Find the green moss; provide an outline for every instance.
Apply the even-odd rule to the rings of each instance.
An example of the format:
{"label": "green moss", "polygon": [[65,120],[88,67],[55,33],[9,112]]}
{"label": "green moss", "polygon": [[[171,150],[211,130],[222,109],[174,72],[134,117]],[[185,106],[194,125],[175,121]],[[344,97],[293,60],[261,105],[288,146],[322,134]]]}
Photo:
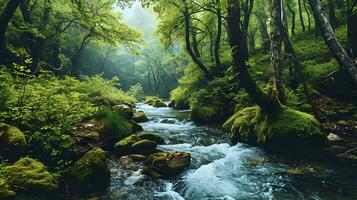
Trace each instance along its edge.
{"label": "green moss", "polygon": [[326,136],[321,130],[319,122],[311,115],[283,106],[278,114],[272,115],[268,115],[264,113],[257,107],[246,108],[238,112],[227,121],[224,125],[224,127],[231,130],[230,137],[234,142],[240,141],[255,145],[257,144],[265,147],[270,150],[280,153],[305,154],[303,153],[310,152],[314,149],[321,149],[324,145],[326,141]]}
{"label": "green moss", "polygon": [[163,101],[163,100],[158,97],[154,96],[150,96],[146,97],[146,99],[144,103],[148,104],[155,107],[167,107],[167,106]]}
{"label": "green moss", "polygon": [[159,136],[161,135],[149,133],[144,133],[139,135],[141,139],[147,139],[153,141],[158,144],[164,144],[165,142],[165,140],[164,139]]}
{"label": "green moss", "polygon": [[0,199],[4,200],[8,200],[13,199],[15,198],[16,194],[14,191],[10,190],[8,185],[6,184],[6,180],[1,178],[0,179]]}
{"label": "green moss", "polygon": [[76,185],[81,189],[90,189],[99,190],[104,189],[108,182],[110,177],[110,174],[107,162],[107,153],[100,148],[95,148],[85,154],[82,158],[77,161],[71,171],[71,175],[74,177]]}
{"label": "green moss", "polygon": [[165,142],[164,141],[159,135],[146,133],[144,134],[134,134],[117,142],[114,147],[115,152],[120,155],[137,154],[143,154],[145,155],[153,153],[155,149],[157,144],[162,144]]}
{"label": "green moss", "polygon": [[148,155],[154,153],[157,145],[155,142],[147,139],[142,139],[144,140],[141,140],[132,144],[131,149],[132,147],[132,152],[133,152],[144,155]]}
{"label": "green moss", "polygon": [[0,124],[0,148],[15,147],[22,146],[26,146],[27,144],[25,137],[25,135],[17,128],[16,127],[1,123]]}
{"label": "green moss", "polygon": [[216,122],[221,120],[221,115],[219,106],[213,105],[206,105],[202,106],[196,105],[192,105],[191,108],[190,116],[191,120],[195,121],[196,122],[200,122],[204,123],[211,122]]}
{"label": "green moss", "polygon": [[255,144],[257,140],[256,139],[256,135],[254,131],[252,130],[254,127],[255,122],[254,119],[259,111],[259,107],[249,107],[239,111],[236,113],[225,122],[223,126],[226,130],[230,131],[230,137],[234,142],[240,141],[252,144]]}
{"label": "green moss", "polygon": [[23,189],[28,191],[47,192],[51,192],[57,190],[58,188],[56,181],[50,173],[46,170],[44,165],[40,162],[34,160],[30,158],[26,157],[21,159],[14,164],[5,168],[4,176],[6,180],[10,187],[17,186]]}

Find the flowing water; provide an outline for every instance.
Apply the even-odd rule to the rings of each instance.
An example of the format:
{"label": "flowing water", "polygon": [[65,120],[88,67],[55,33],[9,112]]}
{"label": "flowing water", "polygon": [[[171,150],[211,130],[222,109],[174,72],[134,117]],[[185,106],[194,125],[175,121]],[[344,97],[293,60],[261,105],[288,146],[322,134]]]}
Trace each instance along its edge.
{"label": "flowing water", "polygon": [[123,165],[116,158],[110,161],[112,176],[111,184],[106,193],[101,199],[115,200],[119,199],[146,200],[156,199],[171,200],[198,200],[202,199],[213,200],[225,200],[278,199],[325,199],[329,200],[342,199],[357,199],[357,174],[352,169],[339,167],[333,165],[327,166],[322,164],[293,161],[275,157],[266,153],[261,149],[242,144],[230,145],[226,133],[217,127],[204,125],[198,125],[188,120],[188,111],[179,111],[168,108],[156,108],[143,104],[138,104],[136,109],[144,111],[151,120],[141,124],[146,131],[160,134],[166,141],[166,145],[160,145],[159,149],[167,151],[182,151],[189,152],[192,157],[191,167],[177,177],[167,180],[153,180],[142,174],[141,164],[135,163]]}

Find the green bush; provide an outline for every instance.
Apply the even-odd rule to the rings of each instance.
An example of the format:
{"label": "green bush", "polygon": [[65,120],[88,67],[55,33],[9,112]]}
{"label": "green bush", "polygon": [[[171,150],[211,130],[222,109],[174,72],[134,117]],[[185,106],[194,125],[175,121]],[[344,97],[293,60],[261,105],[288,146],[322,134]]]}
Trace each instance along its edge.
{"label": "green bush", "polygon": [[[74,158],[74,146],[76,141],[72,135],[73,130],[79,123],[89,119],[97,112],[96,99],[104,99],[108,101],[128,103],[133,103],[136,99],[126,94],[116,86],[117,79],[110,80],[106,80],[99,76],[89,77],[83,77],[82,81],[71,77],[58,78],[47,72],[41,72],[39,76],[35,77],[31,75],[26,66],[16,66],[14,71],[10,71],[3,66],[0,70],[0,96],[1,100],[0,111],[0,117],[5,123],[13,125],[17,127],[24,132],[30,147],[29,155],[42,161],[46,161],[48,165],[68,165],[70,160]],[[121,116],[110,116],[105,121],[108,127],[115,127],[108,129],[118,130],[129,129],[129,125],[120,126],[113,121],[123,121]]]}

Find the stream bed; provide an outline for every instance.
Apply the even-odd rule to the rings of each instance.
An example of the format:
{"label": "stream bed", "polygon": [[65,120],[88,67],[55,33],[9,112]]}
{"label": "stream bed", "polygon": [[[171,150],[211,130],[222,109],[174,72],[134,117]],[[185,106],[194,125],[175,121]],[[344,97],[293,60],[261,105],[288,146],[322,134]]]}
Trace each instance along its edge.
{"label": "stream bed", "polygon": [[243,144],[231,145],[226,133],[217,126],[198,125],[188,120],[189,111],[179,111],[168,108],[156,108],[143,104],[137,104],[137,109],[145,112],[151,121],[141,124],[146,131],[159,134],[165,139],[166,144],[158,146],[159,150],[172,151],[184,151],[190,153],[192,158],[191,166],[177,177],[167,180],[154,180],[142,174],[142,166],[139,162],[124,165],[117,159],[110,159],[110,165],[112,176],[110,185],[105,194],[99,199],[112,200],[157,200],[235,200],[276,199],[311,199],[315,200],[322,199],[326,200],[357,199],[357,173],[351,168],[339,166],[333,164],[309,163],[281,158],[265,153],[262,149]]}

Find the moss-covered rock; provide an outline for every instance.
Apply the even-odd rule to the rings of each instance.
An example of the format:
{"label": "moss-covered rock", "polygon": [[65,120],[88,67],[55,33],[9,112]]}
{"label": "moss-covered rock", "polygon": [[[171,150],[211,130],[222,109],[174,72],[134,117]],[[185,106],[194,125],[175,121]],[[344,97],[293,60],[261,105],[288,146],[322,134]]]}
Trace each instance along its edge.
{"label": "moss-covered rock", "polygon": [[142,126],[136,122],[134,121],[131,122],[132,126],[132,133],[136,133],[141,132],[144,130]]}
{"label": "moss-covered rock", "polygon": [[281,111],[276,114],[265,114],[257,107],[252,107],[241,110],[231,117],[223,126],[231,132],[230,137],[234,143],[235,142],[239,141],[255,145],[259,145],[263,146],[267,149],[278,153],[299,155],[313,152],[322,149],[326,142],[326,136],[322,131],[319,123],[312,115],[298,111],[282,106]]}
{"label": "moss-covered rock", "polygon": [[144,155],[148,155],[154,153],[156,149],[157,144],[156,143],[156,142],[146,139],[142,139],[144,140],[141,140],[132,144],[131,149],[133,153],[141,154]]}
{"label": "moss-covered rock", "polygon": [[143,111],[138,111],[134,113],[133,120],[138,123],[146,122],[149,121],[148,117],[146,115]]}
{"label": "moss-covered rock", "polygon": [[150,155],[145,163],[144,173],[154,178],[162,178],[166,179],[179,174],[180,173],[186,168],[190,166],[191,162],[191,157],[189,153],[181,152],[161,152]]}
{"label": "moss-covered rock", "polygon": [[148,104],[155,107],[167,107],[167,106],[163,101],[163,100],[158,97],[154,96],[148,96],[150,97],[146,97],[146,99],[144,103]]}
{"label": "moss-covered rock", "polygon": [[206,105],[202,106],[198,105],[192,105],[191,108],[190,117],[192,121],[203,123],[216,122],[222,121],[224,118],[225,113],[224,115],[223,107],[218,105]]}
{"label": "moss-covered rock", "polygon": [[110,178],[110,173],[109,168],[107,162],[107,153],[100,148],[94,148],[77,161],[75,163],[70,173],[74,179],[74,183],[73,185],[77,190],[81,191],[85,190],[98,191],[103,190],[109,182]]}
{"label": "moss-covered rock", "polygon": [[159,135],[146,133],[144,134],[134,134],[121,140],[115,144],[114,148],[115,152],[119,155],[138,154],[148,155],[154,152],[157,144],[162,144],[165,142],[164,141]]}
{"label": "moss-covered rock", "polygon": [[27,157],[19,160],[13,165],[6,167],[4,172],[4,176],[10,188],[16,186],[16,188],[20,188],[27,191],[40,192],[47,193],[52,192],[58,189],[57,183],[54,177],[47,171],[45,167],[42,163]]}
{"label": "moss-covered rock", "polygon": [[25,135],[17,128],[13,126],[8,125],[3,123],[0,123],[0,149],[7,148],[19,147],[23,147],[27,145],[26,138],[25,140]]}
{"label": "moss-covered rock", "polygon": [[120,112],[124,114],[122,115],[126,117],[126,119],[130,119],[130,120],[132,119],[134,115],[134,111],[133,108],[130,107],[130,106],[122,104],[123,105],[116,105],[112,107],[112,110],[115,112]]}
{"label": "moss-covered rock", "polygon": [[157,134],[147,133],[142,133],[144,134],[140,134],[139,136],[141,139],[145,139],[153,141],[159,145],[164,144],[165,142],[165,140]]}
{"label": "moss-covered rock", "polygon": [[15,199],[16,193],[14,191],[10,190],[9,186],[10,185],[6,184],[6,180],[1,178],[0,179],[0,199],[3,200],[10,200]]}

